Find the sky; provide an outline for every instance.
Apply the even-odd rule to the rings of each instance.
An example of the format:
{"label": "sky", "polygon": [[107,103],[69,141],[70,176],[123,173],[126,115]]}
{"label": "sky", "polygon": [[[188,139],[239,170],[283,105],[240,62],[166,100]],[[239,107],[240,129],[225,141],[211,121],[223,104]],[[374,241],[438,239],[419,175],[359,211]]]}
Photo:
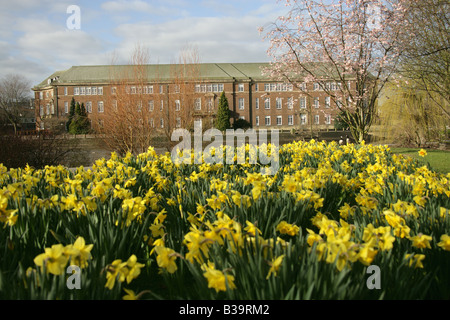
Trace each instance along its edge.
{"label": "sky", "polygon": [[[271,60],[267,53],[269,44],[258,31],[259,27],[267,26],[287,11],[284,4],[275,0],[115,0],[103,1],[75,0],[0,0],[0,77],[10,74],[23,74],[33,87],[57,70],[65,70],[75,65],[99,65],[128,63],[133,51],[138,44],[149,51],[149,63],[174,63],[183,47],[189,46],[197,48],[201,62],[207,63],[224,62],[267,62]],[[72,8],[79,8],[79,15]]]}

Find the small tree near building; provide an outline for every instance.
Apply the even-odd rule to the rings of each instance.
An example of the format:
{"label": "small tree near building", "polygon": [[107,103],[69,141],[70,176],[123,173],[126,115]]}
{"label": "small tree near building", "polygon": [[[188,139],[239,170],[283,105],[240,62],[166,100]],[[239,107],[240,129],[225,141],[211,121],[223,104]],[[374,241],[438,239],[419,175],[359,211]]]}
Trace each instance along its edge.
{"label": "small tree near building", "polygon": [[230,121],[230,112],[229,108],[228,101],[225,95],[225,92],[222,92],[222,93],[219,100],[217,116],[215,127],[220,131],[224,131],[231,128]]}
{"label": "small tree near building", "polygon": [[90,129],[90,125],[89,120],[87,116],[85,108],[83,102],[81,105],[77,102],[76,104],[74,116],[69,125],[69,133],[74,134],[85,134],[89,133]]}

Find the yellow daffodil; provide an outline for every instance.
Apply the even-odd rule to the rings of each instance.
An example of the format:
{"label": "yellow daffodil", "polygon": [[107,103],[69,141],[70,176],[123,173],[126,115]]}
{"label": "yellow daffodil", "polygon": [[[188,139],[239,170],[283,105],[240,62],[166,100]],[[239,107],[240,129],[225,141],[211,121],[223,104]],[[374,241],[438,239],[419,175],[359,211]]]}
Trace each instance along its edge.
{"label": "yellow daffodil", "polygon": [[276,276],[284,258],[284,255],[282,255],[274,259],[269,263],[270,267],[269,271],[266,277],[266,279],[270,279],[269,278],[272,274],[275,276]]}
{"label": "yellow daffodil", "polygon": [[441,235],[440,240],[441,240],[437,245],[443,249],[447,251],[450,251],[450,236],[446,234],[442,234],[444,235]]}
{"label": "yellow daffodil", "polygon": [[208,281],[208,288],[212,288],[216,290],[216,292],[223,291],[227,291],[227,287],[232,290],[237,288],[234,283],[234,276],[230,275],[226,275],[224,272],[215,269],[214,264],[209,263],[207,264],[203,264],[200,268],[204,271],[203,275]]}

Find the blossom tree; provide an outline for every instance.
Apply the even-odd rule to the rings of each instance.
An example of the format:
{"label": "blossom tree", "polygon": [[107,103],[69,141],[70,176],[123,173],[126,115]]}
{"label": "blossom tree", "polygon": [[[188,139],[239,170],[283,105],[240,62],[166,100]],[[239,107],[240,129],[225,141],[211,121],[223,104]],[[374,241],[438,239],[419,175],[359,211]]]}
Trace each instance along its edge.
{"label": "blossom tree", "polygon": [[385,84],[391,79],[402,54],[402,42],[407,38],[404,18],[407,12],[407,1],[399,0],[286,0],[285,3],[289,10],[285,16],[279,16],[275,22],[260,30],[270,42],[268,53],[272,58],[272,63],[266,71],[271,76],[291,83],[301,89],[307,88],[304,93],[311,95],[309,83],[314,83],[328,95],[344,121],[350,129],[355,140],[361,142],[365,139],[376,115],[377,99]]}

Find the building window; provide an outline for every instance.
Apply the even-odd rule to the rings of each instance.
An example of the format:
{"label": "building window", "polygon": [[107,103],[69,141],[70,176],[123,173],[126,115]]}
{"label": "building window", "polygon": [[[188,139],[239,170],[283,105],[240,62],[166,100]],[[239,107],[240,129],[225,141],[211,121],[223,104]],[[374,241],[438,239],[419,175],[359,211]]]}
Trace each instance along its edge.
{"label": "building window", "polygon": [[325,106],[326,108],[330,108],[331,102],[331,98],[328,96],[329,97],[325,97]]}
{"label": "building window", "polygon": [[259,126],[259,116],[256,116],[255,121],[256,126]]}
{"label": "building window", "polygon": [[180,93],[180,86],[176,84],[175,86],[174,84],[174,89],[175,93]]}
{"label": "building window", "polygon": [[43,117],[44,115],[44,109],[43,105],[40,105],[40,116]]}
{"label": "building window", "polygon": [[276,108],[278,109],[282,109],[282,98],[276,98]]}
{"label": "building window", "polygon": [[111,94],[116,94],[116,92],[117,88],[115,87],[111,87]]}
{"label": "building window", "polygon": [[207,102],[207,106],[208,112],[211,112],[213,108],[213,98],[209,98]]}
{"label": "building window", "polygon": [[43,97],[43,92],[41,92],[43,91],[39,92],[39,99],[41,99],[42,101]]}
{"label": "building window", "polygon": [[163,85],[158,86],[160,87],[159,93],[160,91],[161,95],[164,91],[164,89]]}
{"label": "building window", "polygon": [[160,111],[163,111],[164,105],[164,100],[161,100],[160,103]]}
{"label": "building window", "polygon": [[178,117],[176,119],[176,127],[179,128],[181,127],[181,119],[182,118]]}
{"label": "building window", "polygon": [[238,87],[238,91],[240,92],[244,92],[244,84],[239,84]]}
{"label": "building window", "polygon": [[244,110],[245,106],[245,102],[244,98],[239,98],[239,110]]}
{"label": "building window", "polygon": [[149,122],[150,127],[154,128],[155,127],[154,124],[154,120],[155,119],[151,118],[150,117]]}
{"label": "building window", "polygon": [[112,102],[112,106],[114,111],[117,111],[117,100],[113,100]]}
{"label": "building window", "polygon": [[85,95],[86,93],[86,88],[85,87],[81,87],[80,89],[80,93],[81,95]]}
{"label": "building window", "polygon": [[175,109],[176,111],[180,111],[181,107],[180,100],[176,100],[175,103]]}
{"label": "building window", "polygon": [[103,95],[103,87],[98,87],[98,95]]}
{"label": "building window", "polygon": [[307,115],[305,114],[301,114],[301,124],[303,125],[307,124]]}
{"label": "building window", "polygon": [[137,93],[136,88],[137,87],[133,86],[131,88],[131,94],[136,94]]}
{"label": "building window", "polygon": [[288,115],[288,125],[292,126],[294,123],[293,119],[293,115]]}
{"label": "building window", "polygon": [[64,87],[64,95],[67,96],[68,94],[68,88],[66,87]]}
{"label": "building window", "polygon": [[164,119],[161,118],[160,121],[160,127],[163,128],[164,128]]}
{"label": "building window", "polygon": [[[79,87],[75,87],[74,90],[74,95],[79,95],[80,93],[80,88]],[[42,100],[42,95],[41,98]]]}
{"label": "building window", "polygon": [[92,90],[92,95],[97,95],[98,91],[98,88],[97,87],[93,87]]}
{"label": "building window", "polygon": [[315,108],[319,108],[319,97],[315,97],[314,100],[314,106]]}
{"label": "building window", "polygon": [[99,113],[103,113],[104,111],[104,105],[103,101],[99,101],[98,104],[98,111]]}
{"label": "building window", "polygon": [[195,105],[194,106],[195,110],[201,110],[201,98],[197,98],[195,101]]}
{"label": "building window", "polygon": [[151,100],[149,101],[148,102],[148,107],[150,112],[154,110],[154,102],[155,101]]}
{"label": "building window", "polygon": [[92,113],[92,102],[88,101],[86,104],[86,109],[87,113]]}
{"label": "building window", "polygon": [[277,120],[277,125],[280,125],[278,126],[282,125],[282,116],[277,116],[276,122]]}
{"label": "building window", "polygon": [[270,109],[270,98],[265,98],[265,103],[264,101],[265,105],[265,109]]}
{"label": "building window", "polygon": [[258,83],[255,83],[255,92],[258,92],[259,90]]}
{"label": "building window", "polygon": [[313,89],[314,91],[318,91],[320,87],[319,83],[315,82],[313,85]]}
{"label": "building window", "polygon": [[264,85],[264,90],[267,92],[271,91],[270,90],[270,84],[266,83]]}
{"label": "building window", "polygon": [[259,98],[256,98],[255,103],[255,109],[259,109]]}
{"label": "building window", "polygon": [[92,90],[91,87],[87,87],[86,90],[86,95],[91,95]]}
{"label": "building window", "polygon": [[325,114],[325,123],[328,125],[332,124],[331,123],[331,115],[327,114],[326,116]]}
{"label": "building window", "polygon": [[69,104],[66,100],[66,102],[64,102],[64,111],[66,114],[69,113]]}
{"label": "building window", "polygon": [[265,124],[266,126],[270,126],[271,122],[271,117],[270,116],[266,116],[265,119]]}
{"label": "building window", "polygon": [[288,110],[289,109],[293,109],[293,98],[291,97],[289,97],[287,103]]}
{"label": "building window", "polygon": [[320,120],[320,115],[315,115],[314,118],[314,122],[315,124],[319,124]]}
{"label": "building window", "polygon": [[52,102],[50,106],[50,111],[53,116],[55,114],[55,110],[54,105]]}
{"label": "building window", "polygon": [[300,97],[300,108],[302,109],[306,109],[306,97]]}

